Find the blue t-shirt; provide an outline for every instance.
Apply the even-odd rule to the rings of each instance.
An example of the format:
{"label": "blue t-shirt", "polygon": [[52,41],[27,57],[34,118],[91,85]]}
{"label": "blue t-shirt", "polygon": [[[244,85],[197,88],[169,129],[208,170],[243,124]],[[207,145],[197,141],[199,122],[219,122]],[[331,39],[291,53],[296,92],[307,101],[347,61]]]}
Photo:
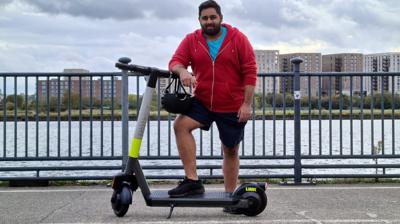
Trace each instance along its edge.
{"label": "blue t-shirt", "polygon": [[221,27],[222,31],[222,35],[216,40],[212,40],[214,41],[207,40],[207,42],[209,49],[210,54],[213,60],[214,61],[222,44],[225,37],[227,33],[227,28],[223,26]]}

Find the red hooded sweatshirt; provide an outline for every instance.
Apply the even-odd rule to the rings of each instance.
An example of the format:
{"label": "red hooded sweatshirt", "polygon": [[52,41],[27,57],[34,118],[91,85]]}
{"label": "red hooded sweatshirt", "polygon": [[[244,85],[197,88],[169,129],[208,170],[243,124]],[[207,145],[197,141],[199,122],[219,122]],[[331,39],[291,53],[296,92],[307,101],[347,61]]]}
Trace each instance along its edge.
{"label": "red hooded sweatshirt", "polygon": [[256,86],[257,68],[253,49],[246,36],[237,29],[227,24],[221,24],[227,28],[227,33],[214,62],[209,52],[209,49],[201,29],[187,35],[180,44],[169,63],[170,70],[178,64],[182,65],[186,68],[190,65],[196,78],[197,84],[194,90],[194,95],[205,106],[211,111],[216,112],[237,112],[244,101],[244,86],[249,85]]}

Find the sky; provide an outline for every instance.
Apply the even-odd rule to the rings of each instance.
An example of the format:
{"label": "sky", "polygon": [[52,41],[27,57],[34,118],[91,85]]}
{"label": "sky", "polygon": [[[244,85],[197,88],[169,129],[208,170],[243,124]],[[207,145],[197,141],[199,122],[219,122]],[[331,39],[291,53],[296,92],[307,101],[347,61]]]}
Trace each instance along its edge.
{"label": "sky", "polygon": [[[125,56],[130,57],[135,64],[166,69],[171,56],[185,35],[199,28],[198,17],[198,6],[203,0],[50,0],[0,0],[0,72],[61,72],[65,68],[81,68],[96,72],[106,72],[117,71],[114,65],[118,58]],[[400,52],[400,1],[396,0],[216,0],[222,7],[223,21],[236,27],[246,35],[255,49],[278,50],[282,53],[309,52],[318,52],[326,54],[349,52],[362,53]]]}

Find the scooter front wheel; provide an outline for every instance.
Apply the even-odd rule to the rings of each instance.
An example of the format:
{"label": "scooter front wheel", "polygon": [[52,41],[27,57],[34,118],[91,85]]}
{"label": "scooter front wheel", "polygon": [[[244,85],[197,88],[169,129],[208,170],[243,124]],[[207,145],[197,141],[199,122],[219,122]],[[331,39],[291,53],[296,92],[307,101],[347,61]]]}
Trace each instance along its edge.
{"label": "scooter front wheel", "polygon": [[121,217],[123,217],[127,212],[131,203],[132,203],[132,194],[130,189],[128,185],[124,185],[120,191],[114,190],[113,194],[111,198],[111,205],[114,212],[116,216]]}

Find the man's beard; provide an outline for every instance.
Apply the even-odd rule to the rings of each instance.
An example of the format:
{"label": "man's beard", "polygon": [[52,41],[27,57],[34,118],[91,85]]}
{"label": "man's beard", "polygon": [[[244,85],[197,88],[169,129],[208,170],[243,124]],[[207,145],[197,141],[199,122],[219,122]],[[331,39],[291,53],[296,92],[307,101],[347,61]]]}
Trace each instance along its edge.
{"label": "man's beard", "polygon": [[[214,25],[202,26],[202,29],[205,34],[209,36],[215,36],[220,33],[221,28],[221,24],[216,24]],[[213,29],[210,29],[211,28]]]}

